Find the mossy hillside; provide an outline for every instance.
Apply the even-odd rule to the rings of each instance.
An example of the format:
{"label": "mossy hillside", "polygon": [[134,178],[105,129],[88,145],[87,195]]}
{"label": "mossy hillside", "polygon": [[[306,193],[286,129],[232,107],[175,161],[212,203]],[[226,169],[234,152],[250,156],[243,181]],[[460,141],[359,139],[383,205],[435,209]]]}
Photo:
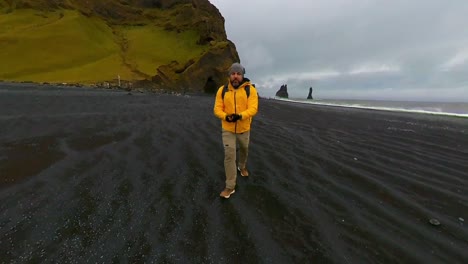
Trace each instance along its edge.
{"label": "mossy hillside", "polygon": [[10,7],[5,0],[0,0],[0,12],[3,13],[7,12],[12,9]]}
{"label": "mossy hillside", "polygon": [[197,45],[196,42],[199,36],[195,31],[187,31],[180,33],[167,31],[162,28],[153,26],[146,26],[144,27],[122,27],[121,32],[127,37],[128,43],[128,49],[126,53],[126,57],[136,62],[130,64],[142,72],[148,75],[154,75],[159,67],[170,63],[174,61],[181,63],[185,63],[188,58],[199,58],[207,50],[206,46]]}
{"label": "mossy hillside", "polygon": [[[0,41],[6,43],[0,51],[0,60],[4,62],[0,66],[0,78],[6,80],[24,80],[35,81],[68,82],[96,81],[114,78],[116,72],[131,77],[131,71],[125,68],[120,61],[120,48],[116,43],[112,30],[102,21],[98,19],[89,19],[74,11],[66,11],[41,13],[31,10],[17,10],[11,13],[0,16],[0,24],[5,25],[10,29],[0,32]],[[108,68],[108,72],[101,71]]]}
{"label": "mossy hillside", "polygon": [[[183,64],[189,59],[200,57],[207,46],[196,45],[199,37],[196,31],[192,30],[182,31],[170,31],[164,30],[163,26],[140,22],[138,26],[122,25],[109,26],[105,21],[95,17],[87,17],[78,12],[69,10],[58,10],[54,12],[42,12],[35,10],[16,10],[11,13],[0,15],[0,41],[6,44],[0,51],[0,61],[9,62],[0,64],[0,79],[18,81],[25,80],[41,82],[76,82],[87,83],[113,80],[118,75],[127,80],[143,79],[155,74],[157,68],[172,61],[178,61]],[[164,12],[152,10],[152,16],[164,17]],[[159,21],[171,21],[170,14],[166,12],[167,18]]]}

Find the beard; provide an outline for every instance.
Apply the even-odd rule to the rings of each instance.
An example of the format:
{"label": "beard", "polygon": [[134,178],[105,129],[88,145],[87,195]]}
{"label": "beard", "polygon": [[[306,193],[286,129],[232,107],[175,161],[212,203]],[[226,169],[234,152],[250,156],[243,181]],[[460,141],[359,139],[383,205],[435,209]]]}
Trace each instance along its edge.
{"label": "beard", "polygon": [[235,88],[237,88],[241,85],[242,81],[243,80],[239,80],[235,78],[236,79],[234,79],[230,81],[232,86]]}
{"label": "beard", "polygon": [[234,88],[238,88],[240,86],[240,82],[237,80],[233,80],[232,82],[231,80],[231,84]]}

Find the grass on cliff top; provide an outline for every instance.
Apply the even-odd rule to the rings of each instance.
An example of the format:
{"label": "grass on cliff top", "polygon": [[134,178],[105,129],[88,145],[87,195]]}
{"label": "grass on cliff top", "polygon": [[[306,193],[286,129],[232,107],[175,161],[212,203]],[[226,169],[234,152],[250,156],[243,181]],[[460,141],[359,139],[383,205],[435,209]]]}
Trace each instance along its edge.
{"label": "grass on cliff top", "polygon": [[0,78],[6,80],[19,80],[61,82],[71,82],[113,79],[117,73],[127,76],[131,75],[130,71],[121,65],[119,56],[120,48],[115,42],[111,29],[104,23],[96,19],[89,19],[74,11],[66,11],[46,13],[40,13],[30,10],[17,10],[12,13],[0,16],[0,41],[6,44],[0,51],[0,60],[5,63],[0,64]]}
{"label": "grass on cliff top", "polygon": [[153,26],[121,26],[112,28],[99,18],[89,18],[82,15],[78,11],[63,10],[52,12],[42,12],[31,10],[16,10],[10,13],[0,15],[0,42],[3,46],[0,50],[0,80],[15,81],[58,82],[72,82],[89,83],[113,80],[119,74],[122,79],[133,80],[155,75],[158,67],[176,60],[183,65],[188,59],[200,57],[205,48],[196,44],[199,36],[194,32],[187,31],[180,33],[166,31],[159,27]]}
{"label": "grass on cliff top", "polygon": [[157,68],[162,65],[168,64],[172,61],[177,61],[183,65],[188,59],[200,57],[205,50],[203,46],[196,45],[196,41],[198,37],[197,33],[193,31],[187,31],[182,33],[168,32],[161,28],[145,26],[147,27],[126,27],[122,29],[123,34],[127,37],[129,44],[128,46],[127,57],[132,59],[139,70],[148,75],[155,75]]}

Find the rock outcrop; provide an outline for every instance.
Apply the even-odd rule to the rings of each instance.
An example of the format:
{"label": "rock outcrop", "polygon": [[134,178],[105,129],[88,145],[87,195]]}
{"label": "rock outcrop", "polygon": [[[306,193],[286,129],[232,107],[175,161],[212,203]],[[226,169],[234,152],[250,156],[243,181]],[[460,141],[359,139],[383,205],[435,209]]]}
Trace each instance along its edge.
{"label": "rock outcrop", "polygon": [[307,95],[307,99],[313,99],[312,92],[313,92],[313,88],[311,87],[310,86],[308,97]]}
{"label": "rock outcrop", "polygon": [[217,88],[226,82],[228,77],[227,72],[233,61],[240,61],[237,52],[233,43],[228,40],[223,46],[219,47],[214,47],[207,52],[197,61],[190,60],[186,65],[181,65],[177,62],[159,67],[156,74],[152,79],[152,85],[159,88],[170,87],[178,88],[184,91],[202,91],[208,93],[212,93],[216,92]]}
{"label": "rock outcrop", "polygon": [[276,93],[276,96],[279,97],[284,98],[288,98],[287,85],[288,84],[283,84],[280,88]]}
{"label": "rock outcrop", "polygon": [[[153,85],[160,87],[171,87],[175,89],[186,91],[201,91],[209,93],[214,93],[227,79],[227,72],[232,63],[240,61],[235,44],[228,40],[226,34],[224,27],[224,19],[217,8],[211,4],[208,0],[189,0],[185,2],[192,2],[192,8],[184,13],[179,19],[182,23],[178,27],[186,28],[195,27],[200,35],[199,44],[209,46],[209,48],[201,57],[196,60],[190,59],[182,66],[180,62],[162,66],[157,69],[156,75],[152,77]],[[171,0],[174,2],[184,2],[181,0]]]}

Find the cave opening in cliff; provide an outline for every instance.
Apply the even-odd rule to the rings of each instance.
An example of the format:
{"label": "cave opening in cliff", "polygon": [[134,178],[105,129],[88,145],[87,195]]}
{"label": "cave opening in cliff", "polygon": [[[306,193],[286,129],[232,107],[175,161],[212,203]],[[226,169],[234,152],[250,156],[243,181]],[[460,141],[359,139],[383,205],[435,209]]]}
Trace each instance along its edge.
{"label": "cave opening in cliff", "polygon": [[210,75],[207,79],[207,80],[204,87],[204,92],[207,93],[215,93],[216,91],[217,86],[216,83]]}

